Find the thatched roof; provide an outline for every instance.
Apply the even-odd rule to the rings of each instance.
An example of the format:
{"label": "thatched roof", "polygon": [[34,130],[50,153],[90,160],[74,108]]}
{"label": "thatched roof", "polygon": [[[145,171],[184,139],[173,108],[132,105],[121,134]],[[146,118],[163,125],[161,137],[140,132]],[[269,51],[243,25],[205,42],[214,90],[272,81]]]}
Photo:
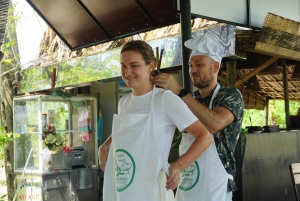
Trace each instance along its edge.
{"label": "thatched roof", "polygon": [[[275,31],[269,31],[267,38],[268,43],[264,43],[270,50],[267,49],[262,52],[256,49],[257,45],[263,44],[260,42],[266,39],[266,29],[270,29],[269,27],[265,27],[261,30],[251,31],[237,31],[237,41],[236,46],[237,52],[242,51],[244,52],[246,60],[238,60],[237,63],[236,80],[242,80],[250,74],[254,75],[250,79],[246,79],[243,85],[249,89],[251,82],[255,83],[255,87],[251,89],[263,97],[267,97],[270,99],[284,99],[284,74],[283,67],[285,62],[287,67],[286,72],[288,84],[289,99],[292,100],[300,101],[300,57],[297,56],[300,52],[293,47],[282,46],[290,39],[283,34],[281,37],[272,35]],[[262,69],[264,62],[271,62],[263,68]],[[299,36],[295,44],[300,43]],[[283,42],[274,41],[274,38]],[[292,36],[290,40],[294,40]],[[254,70],[257,72],[253,74]],[[297,22],[293,22],[298,24]]]}
{"label": "thatched roof", "polygon": [[[283,80],[283,76],[282,72],[283,70],[282,66],[279,61],[274,64],[274,65],[273,69],[269,68],[265,71],[260,72],[256,76],[259,87],[257,89],[253,89],[260,94],[260,95],[269,97],[271,99],[284,99],[284,92],[283,87],[284,89]],[[295,69],[296,64],[291,64],[287,66],[287,77],[288,83],[289,99],[291,100],[295,100],[300,101],[300,78],[295,78],[293,77],[293,73]],[[238,79],[244,77],[252,71],[252,69],[246,69],[242,70],[237,70],[237,75]],[[256,79],[249,79],[248,81],[250,82]],[[245,83],[245,86],[247,86],[247,83]]]}

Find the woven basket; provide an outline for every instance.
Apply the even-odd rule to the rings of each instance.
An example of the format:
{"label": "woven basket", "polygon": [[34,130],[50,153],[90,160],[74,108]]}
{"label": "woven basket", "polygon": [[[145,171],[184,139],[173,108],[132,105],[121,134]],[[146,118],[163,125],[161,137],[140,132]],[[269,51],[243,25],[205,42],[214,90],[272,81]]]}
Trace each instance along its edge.
{"label": "woven basket", "polygon": [[300,61],[300,23],[280,16],[270,13],[268,13],[265,19],[263,27],[261,31],[259,39],[256,43],[254,49],[256,51],[264,54]]}

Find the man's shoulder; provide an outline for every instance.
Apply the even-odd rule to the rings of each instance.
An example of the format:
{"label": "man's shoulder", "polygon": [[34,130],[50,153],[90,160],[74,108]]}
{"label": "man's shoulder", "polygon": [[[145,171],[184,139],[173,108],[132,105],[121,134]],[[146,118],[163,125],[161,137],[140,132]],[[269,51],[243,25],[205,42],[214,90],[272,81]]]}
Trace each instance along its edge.
{"label": "man's shoulder", "polygon": [[222,87],[219,91],[219,93],[218,93],[216,98],[221,99],[230,99],[239,100],[243,100],[243,97],[241,93],[237,88],[233,87]]}
{"label": "man's shoulder", "polygon": [[218,104],[216,105],[221,106],[227,108],[231,108],[232,110],[236,107],[239,111],[239,108],[244,107],[244,101],[242,95],[238,89],[234,87],[222,87],[217,95],[215,99],[215,104]]}
{"label": "man's shoulder", "polygon": [[227,97],[230,96],[234,96],[238,98],[242,98],[242,94],[241,94],[240,90],[235,87],[227,87],[223,85],[220,89],[218,94],[219,96],[223,96]]}

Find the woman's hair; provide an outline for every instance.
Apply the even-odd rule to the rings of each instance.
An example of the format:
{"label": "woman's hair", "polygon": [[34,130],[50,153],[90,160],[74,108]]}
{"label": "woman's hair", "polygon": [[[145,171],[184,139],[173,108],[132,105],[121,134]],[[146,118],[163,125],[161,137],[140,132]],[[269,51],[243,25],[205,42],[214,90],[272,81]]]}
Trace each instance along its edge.
{"label": "woman's hair", "polygon": [[126,51],[134,51],[139,52],[142,56],[146,64],[148,64],[152,61],[156,62],[156,57],[155,59],[154,53],[151,46],[147,43],[143,41],[139,40],[133,40],[128,42],[123,46],[121,50],[121,54]]}

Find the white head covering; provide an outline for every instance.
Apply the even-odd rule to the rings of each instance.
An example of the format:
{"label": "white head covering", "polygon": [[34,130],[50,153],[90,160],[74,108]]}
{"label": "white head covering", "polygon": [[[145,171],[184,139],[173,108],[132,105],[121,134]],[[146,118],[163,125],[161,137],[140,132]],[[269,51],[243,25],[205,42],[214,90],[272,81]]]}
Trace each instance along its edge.
{"label": "white head covering", "polygon": [[203,53],[202,53],[197,50],[193,50],[191,53],[190,58],[193,56],[202,55],[208,56],[208,57],[212,58],[212,59],[220,64],[221,64],[222,56],[218,55],[210,55]]}
{"label": "white head covering", "polygon": [[214,25],[213,27],[207,27],[196,32],[193,36],[194,38],[187,40],[184,44],[187,48],[192,49],[191,56],[199,55],[203,55],[208,56],[220,64],[223,57],[230,56],[235,54],[235,26],[231,25],[222,24],[218,26]]}

